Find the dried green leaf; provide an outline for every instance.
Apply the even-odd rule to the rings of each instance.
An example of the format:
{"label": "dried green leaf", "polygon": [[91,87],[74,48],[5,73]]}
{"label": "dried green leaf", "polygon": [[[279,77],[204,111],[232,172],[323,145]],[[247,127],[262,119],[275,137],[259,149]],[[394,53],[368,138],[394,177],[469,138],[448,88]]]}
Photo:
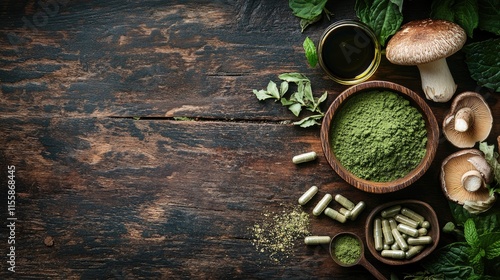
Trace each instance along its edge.
{"label": "dried green leaf", "polygon": [[291,105],[287,108],[296,116],[300,116],[299,115],[302,109],[302,105],[299,103],[295,103]]}
{"label": "dried green leaf", "polygon": [[268,84],[267,89],[267,93],[273,96],[275,99],[279,100],[281,97],[280,93],[275,82],[271,81]]}
{"label": "dried green leaf", "polygon": [[272,98],[275,98],[272,95],[268,94],[269,93],[265,90],[258,90],[258,91],[254,89],[253,92],[256,96],[258,100],[264,100]]}
{"label": "dried green leaf", "polygon": [[289,83],[287,81],[283,81],[282,83],[281,81],[280,88],[280,96],[283,97],[288,90],[289,86]]}

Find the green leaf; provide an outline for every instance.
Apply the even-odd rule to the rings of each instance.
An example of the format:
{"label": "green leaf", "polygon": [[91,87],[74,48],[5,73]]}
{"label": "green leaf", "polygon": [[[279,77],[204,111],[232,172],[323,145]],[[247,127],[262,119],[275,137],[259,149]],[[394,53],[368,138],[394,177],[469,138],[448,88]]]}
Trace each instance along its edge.
{"label": "green leaf", "polygon": [[280,93],[275,82],[271,81],[268,84],[267,89],[267,93],[273,96],[275,99],[279,100],[281,97]]}
{"label": "green leaf", "polygon": [[486,31],[491,32],[497,35],[500,35],[500,0],[478,0],[478,7],[479,19],[478,28]]}
{"label": "green leaf", "polygon": [[295,125],[299,125],[299,126],[304,128],[309,127],[315,125],[320,125],[322,124],[318,121],[324,116],[322,115],[315,115],[311,116],[302,119],[302,120],[292,123]]}
{"label": "green leaf", "polygon": [[289,7],[291,8],[294,15],[302,19],[311,20],[315,18],[321,14],[326,4],[327,0],[289,0]]}
{"label": "green leaf", "polygon": [[299,73],[295,73],[293,72],[291,73],[284,73],[279,75],[278,77],[282,80],[298,84],[298,83],[310,81],[309,80],[305,75]]}
{"label": "green leaf", "polygon": [[387,40],[387,38],[394,34],[400,27],[403,20],[403,16],[401,12],[403,1],[401,0],[356,0],[355,7],[356,14],[360,20],[372,28],[376,35],[380,44],[384,47]]}
{"label": "green leaf", "polygon": [[464,235],[467,243],[473,248],[477,248],[479,245],[479,239],[477,231],[475,225],[474,221],[471,219],[469,219],[465,222],[464,227]]}
{"label": "green leaf", "polygon": [[492,169],[493,171],[494,178],[497,183],[500,183],[500,164],[498,160],[499,154],[495,152],[495,146],[493,145],[489,145],[485,142],[480,142],[479,145],[479,150],[481,150],[485,156],[485,159]]}
{"label": "green leaf", "polygon": [[253,92],[256,96],[258,99],[259,100],[263,100],[267,99],[274,98],[272,95],[268,94],[268,92],[264,90],[260,90],[258,91],[254,89]]}
{"label": "green leaf", "polygon": [[466,32],[468,36],[472,38],[474,29],[478,27],[479,19],[478,5],[477,0],[445,0],[443,1],[433,1],[431,8],[431,12],[430,17],[436,19],[441,19],[451,21],[456,23],[462,27]]}
{"label": "green leaf", "polygon": [[289,100],[285,98],[282,98],[281,100],[281,104],[284,106],[288,106],[292,105],[296,103],[297,102],[293,100]]}
{"label": "green leaf", "polygon": [[466,242],[456,242],[447,245],[437,250],[430,256],[423,260],[422,265],[427,271],[433,274],[443,274],[446,279],[466,279],[475,274],[469,263],[469,256],[468,251],[470,247]]}
{"label": "green leaf", "polygon": [[[493,259],[500,256],[500,233],[496,233],[494,234],[489,234],[485,236],[482,238],[482,242],[487,243],[489,242],[485,250],[485,255],[487,259]],[[488,235],[496,235],[492,237]]]}
{"label": "green leaf", "polygon": [[466,55],[466,63],[471,76],[480,85],[492,89],[497,92],[500,92],[500,56],[498,55],[500,52],[500,38],[494,38],[469,44],[463,48]]}
{"label": "green leaf", "polygon": [[295,103],[291,105],[287,108],[296,116],[300,116],[299,115],[302,109],[302,105],[299,103]]}
{"label": "green leaf", "polygon": [[305,55],[310,66],[314,68],[317,65],[318,61],[318,57],[316,47],[313,41],[308,37],[307,36],[303,43],[303,47],[305,52]]}
{"label": "green leaf", "polygon": [[298,86],[303,90],[303,94],[304,98],[306,104],[313,104],[314,102],[314,97],[312,91],[311,83],[310,82],[306,82],[301,84],[304,86]]}
{"label": "green leaf", "polygon": [[289,83],[287,81],[283,81],[282,83],[281,81],[280,88],[280,96],[283,97],[286,93],[287,92],[289,87]]}
{"label": "green leaf", "polygon": [[304,31],[308,26],[313,24],[319,21],[322,17],[322,15],[321,14],[316,17],[312,19],[301,19],[300,22],[301,32],[305,32]]}

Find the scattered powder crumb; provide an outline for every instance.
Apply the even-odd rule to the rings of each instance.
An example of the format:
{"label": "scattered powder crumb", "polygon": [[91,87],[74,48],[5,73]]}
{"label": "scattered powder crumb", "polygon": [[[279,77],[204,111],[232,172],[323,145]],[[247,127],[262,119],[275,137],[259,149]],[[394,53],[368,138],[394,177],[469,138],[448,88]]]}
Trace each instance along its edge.
{"label": "scattered powder crumb", "polygon": [[269,258],[274,262],[279,263],[282,259],[287,258],[291,255],[292,250],[296,240],[305,236],[310,235],[309,230],[309,215],[299,206],[295,206],[293,207],[286,207],[280,212],[264,212],[262,221],[259,224],[255,224],[251,229],[253,236],[253,244],[259,252],[269,255]]}
{"label": "scattered powder crumb", "polygon": [[49,247],[53,246],[54,245],[54,241],[53,237],[49,236],[46,236],[44,239],[44,244]]}

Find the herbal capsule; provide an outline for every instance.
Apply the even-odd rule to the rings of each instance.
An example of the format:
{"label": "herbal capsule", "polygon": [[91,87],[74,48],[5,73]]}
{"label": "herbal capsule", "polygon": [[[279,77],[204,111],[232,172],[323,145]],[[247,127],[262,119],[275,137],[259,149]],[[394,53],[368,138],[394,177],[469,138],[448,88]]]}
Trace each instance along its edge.
{"label": "herbal capsule", "polygon": [[401,209],[401,205],[396,205],[385,209],[381,211],[381,216],[384,218],[394,217],[395,215],[399,213]]}
{"label": "herbal capsule", "polygon": [[345,209],[347,208],[341,207],[339,210],[340,213],[346,217],[346,219],[347,219],[351,218],[351,214],[352,215],[350,210]]}
{"label": "herbal capsule", "polygon": [[420,224],[425,220],[424,217],[417,213],[405,207],[401,209],[401,214],[402,214],[407,217],[418,222]]}
{"label": "herbal capsule", "polygon": [[298,155],[297,155],[292,158],[292,162],[295,164],[298,164],[307,162],[315,160],[317,157],[316,151],[315,153],[314,151],[312,152],[305,153]]}
{"label": "herbal capsule", "polygon": [[381,253],[382,256],[385,257],[395,259],[405,259],[406,257],[406,255],[404,251],[400,250],[383,250]]}
{"label": "herbal capsule", "polygon": [[395,241],[395,243],[391,245],[391,250],[401,250],[401,249],[397,243]]}
{"label": "herbal capsule", "polygon": [[383,248],[383,250],[390,250],[391,248],[391,246],[387,244],[384,243]]}
{"label": "herbal capsule", "polygon": [[402,236],[400,232],[396,229],[394,229],[393,228],[392,233],[396,242],[401,249],[401,250],[406,251],[409,249],[408,245],[406,241]]}
{"label": "herbal capsule", "polygon": [[419,236],[421,237],[412,238],[408,238],[407,243],[410,245],[421,245],[432,244],[433,240],[431,236]]}
{"label": "herbal capsule", "polygon": [[397,214],[394,218],[397,222],[405,224],[414,228],[417,228],[419,224],[419,223],[403,215]]}
{"label": "herbal capsule", "polygon": [[318,191],[318,187],[317,186],[313,186],[307,190],[298,200],[298,202],[300,205],[304,205],[311,200]]}
{"label": "herbal capsule", "polygon": [[343,196],[339,194],[338,193],[335,197],[335,201],[336,201],[344,207],[352,211],[355,205],[353,202]]}
{"label": "herbal capsule", "polygon": [[391,231],[391,228],[388,220],[386,219],[382,219],[382,230],[385,244],[392,245],[395,241]]}
{"label": "herbal capsule", "polygon": [[391,232],[393,229],[397,229],[397,222],[392,218],[391,218],[388,220],[391,228]]}
{"label": "herbal capsule", "polygon": [[332,200],[332,195],[330,194],[325,194],[325,195],[318,203],[313,210],[313,215],[318,216],[320,215]]}
{"label": "herbal capsule", "polygon": [[306,238],[305,236],[304,243],[307,245],[316,245],[325,244],[329,244],[331,240],[330,236],[307,236]]}
{"label": "herbal capsule", "polygon": [[351,215],[350,218],[351,220],[355,220],[364,209],[366,205],[363,201],[361,201],[357,203],[351,211]]}
{"label": "herbal capsule", "polygon": [[406,251],[405,259],[409,259],[420,253],[423,250],[424,246],[420,245],[416,246],[411,246],[408,251]]}
{"label": "herbal capsule", "polygon": [[428,229],[429,229],[431,225],[430,226],[430,222],[426,221],[424,221],[421,223],[421,227]]}
{"label": "herbal capsule", "polygon": [[426,228],[420,228],[418,229],[419,235],[419,236],[423,236],[427,235],[428,231]]}
{"label": "herbal capsule", "polygon": [[381,219],[377,218],[374,220],[373,231],[375,248],[377,251],[381,251],[383,248],[383,236],[381,224]]}
{"label": "herbal capsule", "polygon": [[402,224],[398,224],[397,228],[400,232],[408,235],[412,237],[416,237],[420,235],[419,234],[418,230],[407,225],[400,223]]}
{"label": "herbal capsule", "polygon": [[341,223],[345,223],[346,219],[344,215],[343,215],[337,211],[331,208],[327,207],[324,211],[327,216]]}

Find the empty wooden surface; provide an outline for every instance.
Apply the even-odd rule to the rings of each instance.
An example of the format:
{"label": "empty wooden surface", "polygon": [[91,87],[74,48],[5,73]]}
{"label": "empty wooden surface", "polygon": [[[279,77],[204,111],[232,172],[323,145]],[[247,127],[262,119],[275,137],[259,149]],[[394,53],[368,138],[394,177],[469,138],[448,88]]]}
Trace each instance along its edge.
{"label": "empty wooden surface", "polygon": [[[293,16],[286,1],[154,1],[7,1],[0,3],[0,174],[2,205],[2,222],[6,223],[8,166],[15,166],[16,206],[16,273],[7,271],[8,228],[1,228],[1,278],[49,279],[371,279],[372,275],[362,267],[342,268],[332,261],[325,246],[307,247],[298,239],[288,258],[276,263],[254,247],[251,227],[262,221],[264,212],[278,212],[288,205],[296,205],[298,197],[313,184],[319,186],[321,193],[342,194],[354,201],[365,200],[367,208],[356,221],[341,225],[324,216],[310,216],[310,233],[331,235],[348,230],[363,236],[367,213],[381,203],[399,199],[419,199],[431,204],[443,224],[451,218],[447,202],[440,189],[439,172],[442,159],[456,150],[444,138],[440,139],[435,160],[424,176],[407,188],[390,194],[369,194],[352,187],[335,174],[322,154],[319,127],[303,129],[289,123],[298,119],[278,103],[258,101],[251,90],[265,88],[269,80],[278,81],[278,75],[285,72],[301,72],[311,79],[315,96],[329,91],[323,110],[347,87],[333,82],[318,68],[308,68],[301,44],[307,35],[315,41],[332,21],[355,17],[353,0],[331,1],[329,8],[334,14],[330,21],[325,18],[301,33],[298,19]],[[495,143],[500,131],[500,107],[497,94],[478,87],[470,77],[464,61],[464,54],[460,52],[447,59],[458,86],[458,91],[475,90],[484,95],[494,114],[495,122],[488,142]],[[385,80],[401,84],[422,95],[417,67],[392,65],[384,57],[380,67],[371,80]],[[429,2],[405,1],[405,21],[429,16]],[[314,150],[320,155],[316,161],[298,166],[291,162],[293,155]],[[440,124],[450,105],[428,102]],[[388,277],[395,269],[378,262],[367,252],[367,259]],[[418,265],[397,269],[400,274],[417,270]],[[303,208],[310,214],[319,195]],[[440,246],[451,240],[442,236]]]}

